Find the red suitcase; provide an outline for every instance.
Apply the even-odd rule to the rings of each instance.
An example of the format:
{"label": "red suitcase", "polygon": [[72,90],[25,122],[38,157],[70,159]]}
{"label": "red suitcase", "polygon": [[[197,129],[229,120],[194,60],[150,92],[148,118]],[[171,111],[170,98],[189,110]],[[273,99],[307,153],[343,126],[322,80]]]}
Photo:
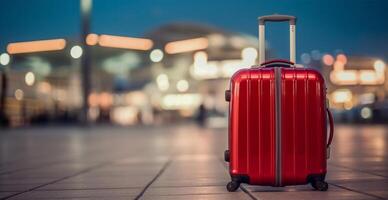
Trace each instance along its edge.
{"label": "red suitcase", "polygon": [[[312,69],[294,67],[295,57],[295,17],[282,15],[272,15],[259,18],[259,40],[260,66],[238,71],[231,77],[230,90],[225,91],[225,99],[230,102],[229,109],[229,150],[225,151],[225,160],[230,162],[229,169],[232,181],[227,184],[228,191],[236,191],[241,183],[257,185],[282,186],[304,184],[310,183],[317,190],[324,191],[328,189],[328,185],[325,181],[326,169],[326,159],[328,158],[329,148],[333,135],[333,119],[326,105],[326,89],[323,77],[319,72]],[[290,21],[290,61],[282,60],[274,60],[265,62],[264,29],[265,21]],[[327,112],[330,124],[330,135],[327,143],[327,116]]]}

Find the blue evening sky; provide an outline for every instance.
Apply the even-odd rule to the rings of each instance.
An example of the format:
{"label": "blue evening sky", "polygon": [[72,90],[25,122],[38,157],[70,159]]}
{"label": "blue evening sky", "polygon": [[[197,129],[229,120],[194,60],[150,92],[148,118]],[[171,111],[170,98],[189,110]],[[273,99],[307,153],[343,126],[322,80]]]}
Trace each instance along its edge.
{"label": "blue evening sky", "polygon": [[[327,0],[323,1],[305,0],[196,0],[94,0],[92,15],[92,32],[99,33],[140,37],[145,33],[158,26],[172,22],[179,21],[198,22],[222,28],[228,31],[240,32],[257,36],[257,16],[275,13],[294,15],[298,17],[297,32],[298,55],[317,49],[323,52],[333,53],[339,49],[350,55],[363,55],[384,58],[387,62],[388,54],[388,1],[382,0]],[[0,52],[4,52],[8,42],[64,37],[74,40],[79,40],[80,27],[79,0],[3,0],[0,7]],[[286,24],[270,26],[268,33],[271,46],[280,56],[285,57],[288,53],[287,41],[288,31]]]}

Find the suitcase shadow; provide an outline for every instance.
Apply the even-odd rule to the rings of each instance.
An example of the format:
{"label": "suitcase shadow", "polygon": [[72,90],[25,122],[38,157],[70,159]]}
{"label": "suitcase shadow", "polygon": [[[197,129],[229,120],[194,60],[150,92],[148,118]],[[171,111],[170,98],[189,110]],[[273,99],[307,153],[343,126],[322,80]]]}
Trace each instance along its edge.
{"label": "suitcase shadow", "polygon": [[295,192],[310,191],[314,191],[314,189],[310,187],[308,186],[310,185],[303,186],[305,185],[297,186],[292,186],[280,187],[262,186],[249,186],[245,185],[246,188],[249,188],[249,191],[254,192],[291,192]]}

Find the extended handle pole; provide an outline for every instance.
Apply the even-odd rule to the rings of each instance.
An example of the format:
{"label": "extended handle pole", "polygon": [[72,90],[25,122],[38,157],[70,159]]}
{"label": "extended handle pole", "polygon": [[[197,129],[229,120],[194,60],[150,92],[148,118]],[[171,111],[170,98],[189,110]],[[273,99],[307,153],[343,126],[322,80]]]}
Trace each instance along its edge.
{"label": "extended handle pole", "polygon": [[296,26],[291,24],[290,25],[290,61],[294,63],[296,63]]}
{"label": "extended handle pole", "polygon": [[296,17],[292,16],[284,15],[267,15],[269,16],[265,16],[259,17],[259,60],[260,64],[264,63],[265,61],[265,22],[267,21],[276,22],[280,22],[289,21],[290,27],[290,61],[294,63],[295,63],[296,59]]}
{"label": "extended handle pole", "polygon": [[259,63],[260,65],[265,62],[265,25],[259,25]]}

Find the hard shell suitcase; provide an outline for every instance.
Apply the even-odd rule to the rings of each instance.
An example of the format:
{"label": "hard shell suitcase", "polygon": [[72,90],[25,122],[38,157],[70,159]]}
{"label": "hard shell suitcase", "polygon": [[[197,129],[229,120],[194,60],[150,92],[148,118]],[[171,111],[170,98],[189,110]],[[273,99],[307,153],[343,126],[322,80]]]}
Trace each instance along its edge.
{"label": "hard shell suitcase", "polygon": [[[296,18],[292,16],[280,15],[272,15],[259,17],[259,58],[262,65],[240,70],[233,75],[230,82],[230,90],[225,91],[225,97],[229,104],[229,150],[225,150],[225,160],[229,162],[229,170],[232,181],[227,184],[228,191],[236,191],[242,182],[257,185],[282,186],[304,184],[310,183],[315,189],[323,191],[328,190],[328,185],[325,181],[326,169],[326,160],[329,155],[329,148],[333,135],[333,120],[326,103],[326,89],[323,77],[319,72],[312,69],[295,67],[295,26]],[[265,62],[265,54],[264,37],[266,21],[290,21],[290,61],[282,60],[274,60]],[[330,136],[327,140],[327,115],[330,123]]]}

